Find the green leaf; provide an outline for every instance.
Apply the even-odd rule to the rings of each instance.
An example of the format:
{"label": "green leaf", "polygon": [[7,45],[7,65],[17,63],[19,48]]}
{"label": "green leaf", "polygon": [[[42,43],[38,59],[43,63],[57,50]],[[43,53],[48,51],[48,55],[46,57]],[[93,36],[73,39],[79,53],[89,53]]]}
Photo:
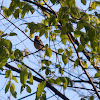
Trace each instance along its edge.
{"label": "green leaf", "polygon": [[69,6],[67,7],[75,6],[75,0],[63,0],[61,3],[62,6]]}
{"label": "green leaf", "polygon": [[59,50],[58,48],[58,53],[62,53],[64,50],[60,48]]}
{"label": "green leaf", "polygon": [[21,86],[20,94],[21,92],[22,94],[23,89],[24,91],[25,85],[25,84]]}
{"label": "green leaf", "polygon": [[89,100],[94,100],[94,96],[91,96]]}
{"label": "green leaf", "polygon": [[6,94],[10,86],[11,81],[8,81],[8,82],[5,88],[5,92]]}
{"label": "green leaf", "polygon": [[86,32],[88,36],[90,41],[93,42],[94,41],[96,32],[94,27],[90,25],[86,25],[88,26],[85,26]]}
{"label": "green leaf", "polygon": [[80,52],[84,50],[85,46],[84,46],[80,44],[77,49],[78,52]]}
{"label": "green leaf", "polygon": [[86,61],[82,62],[82,63],[84,67],[84,68],[88,68]]}
{"label": "green leaf", "polygon": [[52,52],[51,48],[49,48],[47,47],[45,51],[45,55],[49,56],[49,59],[51,57],[52,53]]}
{"label": "green leaf", "polygon": [[96,4],[98,3],[94,1],[90,4],[89,11],[90,11],[96,8],[98,4]]}
{"label": "green leaf", "polygon": [[60,30],[54,30],[55,33],[60,33],[62,31]]}
{"label": "green leaf", "polygon": [[63,53],[62,58],[63,63],[66,65],[68,61],[68,57],[64,54],[66,53]]}
{"label": "green leaf", "polygon": [[14,36],[18,34],[15,33],[10,33],[9,36]]}
{"label": "green leaf", "polygon": [[74,30],[74,35],[75,37],[79,37],[81,35],[81,31],[77,30],[75,32]]}
{"label": "green leaf", "polygon": [[86,33],[82,32],[81,33],[80,39],[82,46],[83,44],[83,46],[89,42],[89,39]]}
{"label": "green leaf", "polygon": [[15,18],[15,19],[19,18],[20,9],[16,9],[13,14]]}
{"label": "green leaf", "polygon": [[3,37],[4,37],[8,35],[7,33],[2,35],[0,36]]}
{"label": "green leaf", "polygon": [[81,4],[82,2],[85,6],[86,4],[86,0],[81,0]]}
{"label": "green leaf", "polygon": [[23,66],[19,64],[18,63],[18,68],[21,68]]}
{"label": "green leaf", "polygon": [[31,71],[29,69],[29,74],[28,74],[30,82],[33,83],[33,77]]}
{"label": "green leaf", "polygon": [[40,100],[46,100],[46,94],[47,93],[43,92],[41,98],[40,96]]}
{"label": "green leaf", "polygon": [[46,76],[47,75],[51,73],[51,71],[49,67],[47,67],[45,71]]}
{"label": "green leaf", "polygon": [[23,57],[23,54],[20,50],[16,49],[14,53],[14,55],[17,59],[17,57],[20,58],[18,57]]}
{"label": "green leaf", "polygon": [[61,80],[59,77],[55,80],[55,83],[58,85],[60,85],[62,81]]}
{"label": "green leaf", "polygon": [[31,88],[27,85],[25,85],[26,87],[27,92],[30,93],[31,93]]}
{"label": "green leaf", "polygon": [[62,74],[63,74],[63,68],[60,67],[59,69],[59,73]]}
{"label": "green leaf", "polygon": [[15,85],[13,84],[11,84],[10,89],[11,94],[14,94],[15,90]]}
{"label": "green leaf", "polygon": [[[56,84],[57,81],[54,79],[52,78],[48,80],[51,84],[52,83]],[[58,81],[59,81],[59,80],[58,79]],[[58,82],[58,84],[59,84],[59,83]]]}
{"label": "green leaf", "polygon": [[62,67],[58,64],[54,65],[56,66],[56,68]]}
{"label": "green leaf", "polygon": [[4,33],[4,32],[0,30],[0,35],[1,37]]}
{"label": "green leaf", "polygon": [[26,84],[25,83],[28,77],[28,73],[27,70],[21,70],[20,77],[20,81],[22,84]]}
{"label": "green leaf", "polygon": [[66,89],[69,83],[66,77],[59,77],[60,79],[63,83],[64,90],[65,89]]}
{"label": "green leaf", "polygon": [[13,81],[14,80],[17,84],[18,82],[16,77],[12,77]]}
{"label": "green leaf", "polygon": [[79,64],[79,59],[76,59],[75,63],[74,61],[74,67],[78,66]]}
{"label": "green leaf", "polygon": [[76,6],[71,6],[71,7],[70,11],[72,16],[76,18],[79,18],[80,16],[80,12],[78,7]]}
{"label": "green leaf", "polygon": [[88,99],[90,100],[94,100],[94,96],[92,96]]}
{"label": "green leaf", "polygon": [[58,1],[56,0],[49,0],[53,3],[51,4],[54,4]]}
{"label": "green leaf", "polygon": [[51,62],[52,61],[47,60],[43,59],[45,60],[42,60],[42,64],[43,62],[46,66],[50,66]]}
{"label": "green leaf", "polygon": [[68,49],[70,50],[65,49],[66,53],[68,57],[72,56],[72,52],[73,52],[71,48]]}
{"label": "green leaf", "polygon": [[17,98],[17,95],[16,90],[12,95],[16,98]]}
{"label": "green leaf", "polygon": [[95,74],[95,78],[96,78],[100,77],[100,71],[99,71]]}
{"label": "green leaf", "polygon": [[60,37],[62,42],[66,47],[66,42],[68,38],[67,35],[65,35],[61,34]]}
{"label": "green leaf", "polygon": [[33,83],[29,81],[26,81],[28,84],[33,85]]}
{"label": "green leaf", "polygon": [[6,78],[10,77],[12,75],[11,70],[7,70],[6,73]]}
{"label": "green leaf", "polygon": [[36,100],[38,100],[39,99],[41,95],[44,90],[44,88],[46,85],[46,81],[42,81],[38,86],[36,94]]}

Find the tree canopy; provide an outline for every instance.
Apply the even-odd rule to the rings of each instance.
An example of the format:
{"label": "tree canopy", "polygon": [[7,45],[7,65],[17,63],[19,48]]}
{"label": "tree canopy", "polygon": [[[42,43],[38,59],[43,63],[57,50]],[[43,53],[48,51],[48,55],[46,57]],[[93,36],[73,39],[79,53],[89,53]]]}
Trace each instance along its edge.
{"label": "tree canopy", "polygon": [[[67,92],[70,90],[73,96],[77,93],[77,98],[79,95],[81,100],[86,100],[87,98],[90,100],[94,100],[100,99],[100,79],[99,81],[100,73],[100,9],[100,1],[96,0],[81,0],[77,1],[73,0],[10,0],[1,0],[0,3],[1,7],[0,12],[0,75],[4,75],[6,77],[3,79],[8,79],[5,88],[5,94],[10,92],[14,98],[19,98],[17,94],[22,93],[26,91],[30,94],[19,99],[23,99],[30,96],[35,95],[35,100],[45,100],[49,99],[54,98],[58,100],[58,98],[65,100],[72,99],[70,93]],[[38,35],[40,37],[44,44],[45,51],[34,49],[34,37]],[[17,90],[17,84],[20,89],[20,91]],[[52,91],[51,95],[47,94]],[[37,90],[33,93],[32,92],[33,90]],[[46,90],[46,88],[51,90]],[[39,82],[38,83],[33,82]]]}

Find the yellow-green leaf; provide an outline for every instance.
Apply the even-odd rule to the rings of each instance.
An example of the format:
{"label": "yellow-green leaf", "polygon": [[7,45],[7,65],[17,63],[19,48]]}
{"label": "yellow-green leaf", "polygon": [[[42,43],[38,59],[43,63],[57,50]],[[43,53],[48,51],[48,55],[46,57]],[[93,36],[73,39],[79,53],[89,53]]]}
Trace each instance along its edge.
{"label": "yellow-green leaf", "polygon": [[20,77],[20,81],[22,84],[26,84],[25,83],[28,77],[28,73],[27,70],[21,70]]}
{"label": "yellow-green leaf", "polygon": [[30,93],[31,93],[31,88],[27,85],[25,85],[26,87],[27,92]]}
{"label": "yellow-green leaf", "polygon": [[5,92],[6,94],[10,86],[11,81],[8,81],[8,82],[5,89]]}
{"label": "yellow-green leaf", "polygon": [[31,71],[29,69],[29,76],[28,74],[30,82],[33,83],[33,77]]}
{"label": "yellow-green leaf", "polygon": [[100,71],[95,74],[95,78],[96,78],[100,77]]}
{"label": "yellow-green leaf", "polygon": [[62,58],[64,64],[66,65],[68,61],[68,57],[64,54],[66,53],[63,53]]}
{"label": "yellow-green leaf", "polygon": [[51,57],[52,53],[52,52],[51,48],[49,48],[47,47],[45,51],[45,55],[49,56],[49,59]]}
{"label": "yellow-green leaf", "polygon": [[44,90],[45,84],[46,86],[46,81],[42,81],[38,86],[38,88],[36,94],[36,100],[38,100],[39,99],[41,95]]}
{"label": "yellow-green leaf", "polygon": [[86,4],[86,0],[81,0],[81,4],[82,2],[85,6]]}
{"label": "yellow-green leaf", "polygon": [[10,90],[11,94],[14,94],[15,90],[15,85],[13,83],[10,87]]}
{"label": "yellow-green leaf", "polygon": [[12,77],[13,81],[14,80],[17,84],[18,82],[16,77]]}

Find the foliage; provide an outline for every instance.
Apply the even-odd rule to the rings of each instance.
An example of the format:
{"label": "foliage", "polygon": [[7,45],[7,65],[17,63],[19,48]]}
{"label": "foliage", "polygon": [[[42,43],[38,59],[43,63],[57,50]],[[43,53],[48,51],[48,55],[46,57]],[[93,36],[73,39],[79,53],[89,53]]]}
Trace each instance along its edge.
{"label": "foliage", "polygon": [[[37,11],[36,9],[39,9],[44,17],[43,21],[36,23],[33,19],[33,21],[22,24],[20,25],[24,25],[26,26],[25,30],[15,27],[31,40],[33,43],[32,39],[38,32],[40,37],[43,36],[47,39],[49,38],[49,44],[44,46],[45,48],[44,56],[41,61],[41,66],[42,66],[39,71],[45,71],[44,76],[45,78],[42,77],[40,82],[38,85],[36,95],[36,100],[40,99],[41,100],[46,100],[46,91],[44,90],[47,85],[47,82],[51,84],[55,84],[59,86],[63,85],[62,86],[64,90],[66,90],[68,86],[73,87],[73,81],[69,78],[71,77],[66,77],[65,73],[65,69],[70,61],[73,63],[73,70],[78,69],[76,68],[81,68],[83,72],[88,78],[88,80],[92,80],[90,76],[88,76],[86,68],[87,69],[88,69],[90,65],[95,68],[92,68],[97,71],[94,76],[97,80],[100,76],[99,66],[100,64],[100,15],[98,10],[97,10],[100,5],[100,1],[97,0],[91,1],[87,10],[80,10],[78,6],[76,4],[75,0],[50,0],[50,4],[49,6],[48,1],[44,0],[43,1],[41,0],[35,1],[30,2],[30,0],[11,0],[11,2],[8,8],[4,6],[1,7],[3,14],[0,13],[6,19],[12,24],[12,25],[17,26],[8,19],[12,17],[16,20],[21,18],[25,18],[26,15],[31,14],[35,15],[35,11]],[[16,37],[18,32],[14,32],[6,33],[1,30],[0,31],[0,67],[1,71],[3,71],[3,67],[6,66],[6,65],[9,60],[12,62],[16,61],[18,63],[17,65],[20,70],[20,79],[21,87],[20,92],[21,92],[26,88],[27,93],[31,93],[31,86],[29,85],[33,85],[34,76],[31,72],[39,73],[34,70],[26,65],[23,59],[27,56],[30,55],[29,52],[25,52],[25,53],[19,49],[20,48],[14,50],[12,47],[13,42],[6,38],[9,37]],[[11,95],[12,94],[15,98],[17,97],[17,93],[15,88],[15,84],[11,82],[13,80],[18,84],[17,78],[13,76],[12,71],[13,70],[7,70],[5,74],[5,78],[9,78],[9,80],[6,85],[5,89],[5,93],[7,93],[10,88]],[[57,12],[52,9],[54,8],[50,6],[52,5],[54,6],[59,5],[60,7]],[[81,0],[82,5],[86,6],[88,0]],[[86,82],[92,84],[93,88],[92,90],[96,91],[94,87],[95,87],[95,83],[92,83],[93,80],[89,82]],[[95,99],[93,95],[87,97],[91,100]],[[51,76],[56,76],[56,69],[58,74],[59,75],[55,78]],[[33,4],[38,7],[35,9],[31,4]],[[63,46],[55,46],[60,44],[61,42]],[[55,69],[55,71],[51,69],[52,65]],[[54,46],[54,49],[50,44],[51,42]],[[28,35],[25,34],[29,31],[28,30],[30,31]],[[85,96],[84,98],[81,98],[81,100],[85,100]],[[84,53],[84,56],[80,54],[80,53]],[[58,40],[59,38],[60,42],[58,44]],[[40,73],[38,75],[41,77]],[[84,57],[85,57],[86,60],[84,60]],[[89,52],[87,50],[88,48]],[[82,78],[81,81],[83,81]],[[75,26],[76,28],[73,27]]]}

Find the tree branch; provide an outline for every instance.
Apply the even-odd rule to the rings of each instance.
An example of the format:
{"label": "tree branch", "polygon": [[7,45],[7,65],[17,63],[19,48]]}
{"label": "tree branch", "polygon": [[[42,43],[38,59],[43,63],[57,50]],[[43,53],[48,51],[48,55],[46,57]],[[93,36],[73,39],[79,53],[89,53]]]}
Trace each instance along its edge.
{"label": "tree branch", "polygon": [[[61,93],[55,88],[47,81],[46,82],[46,87],[50,88],[53,92],[64,100],[69,100],[66,96]],[[8,64],[7,64],[4,66],[12,70],[13,71],[17,72],[18,73],[22,72],[20,70],[20,69],[15,68],[12,66]],[[38,82],[40,82],[45,81],[35,76],[33,76],[33,79]]]}
{"label": "tree branch", "polygon": [[[100,100],[100,96],[94,84],[87,71],[86,72],[86,68],[85,70],[84,67],[80,59],[79,60],[79,64],[84,71],[86,75],[91,83],[91,85],[92,85],[94,89],[96,94],[97,94],[97,95]],[[71,37],[69,33],[68,36],[76,52],[78,58],[80,58],[76,48],[74,42]]]}

